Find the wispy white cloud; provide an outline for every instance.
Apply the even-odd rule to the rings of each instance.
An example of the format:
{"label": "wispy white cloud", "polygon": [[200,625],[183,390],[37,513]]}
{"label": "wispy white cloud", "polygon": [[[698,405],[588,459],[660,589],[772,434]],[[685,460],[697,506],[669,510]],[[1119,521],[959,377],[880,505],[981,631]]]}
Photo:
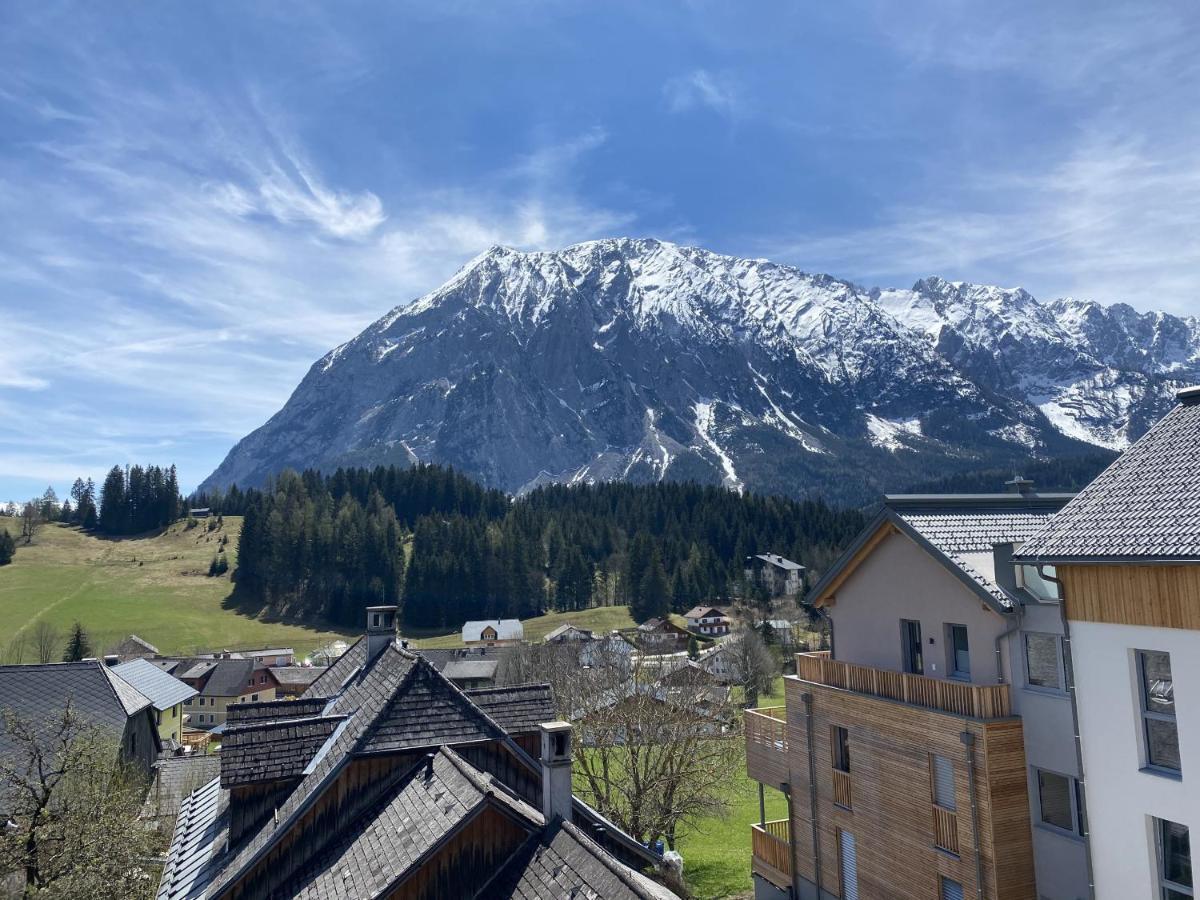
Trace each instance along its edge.
{"label": "wispy white cloud", "polygon": [[676,113],[684,112],[703,107],[728,117],[736,117],[742,110],[743,106],[738,90],[730,77],[701,68],[671,78],[663,85],[663,94],[669,110]]}

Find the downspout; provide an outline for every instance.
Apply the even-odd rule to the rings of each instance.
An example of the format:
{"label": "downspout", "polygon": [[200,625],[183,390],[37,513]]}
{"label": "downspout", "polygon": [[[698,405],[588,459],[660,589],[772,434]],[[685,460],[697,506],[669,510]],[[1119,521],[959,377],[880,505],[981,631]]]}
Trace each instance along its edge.
{"label": "downspout", "polygon": [[1004,640],[1020,630],[1023,616],[1023,605],[1018,601],[1015,605],[1012,617],[1012,625],[995,638],[995,651],[997,671],[997,682],[1001,684],[1005,683],[1003,668],[1003,661],[1001,645]]}
{"label": "downspout", "polygon": [[796,896],[794,843],[791,839],[791,824],[793,820],[793,809],[791,787],[790,783],[783,783],[782,787],[785,796],[789,829],[789,853],[791,857],[789,861],[793,869],[789,891],[789,898],[795,900]]}
{"label": "downspout", "polygon": [[975,735],[968,731],[963,731],[959,736],[966,749],[966,756],[971,812],[971,820],[974,850],[976,882],[976,893],[979,900],[983,900],[984,894],[979,817],[976,792],[977,777],[974,752],[975,740]]}
{"label": "downspout", "polygon": [[[816,893],[820,899],[822,891],[821,866],[818,827],[818,808],[813,725],[814,721],[813,704],[813,693],[805,692],[801,696],[805,709],[810,795],[810,812]],[[793,892],[796,886],[793,878]],[[791,800],[789,791],[789,809]]]}
{"label": "downspout", "polygon": [[1081,789],[1078,793],[1079,812],[1084,831],[1085,862],[1087,875],[1089,899],[1094,900],[1095,894],[1092,852],[1090,837],[1090,821],[1087,815],[1087,795],[1075,684],[1073,669],[1073,658],[1069,620],[1066,613],[1065,586],[1057,576],[1048,574],[1044,564],[1037,564],[1039,577],[1056,585],[1059,595],[1060,620],[1063,632],[1063,643],[1064,679],[1071,709],[1077,769]]}

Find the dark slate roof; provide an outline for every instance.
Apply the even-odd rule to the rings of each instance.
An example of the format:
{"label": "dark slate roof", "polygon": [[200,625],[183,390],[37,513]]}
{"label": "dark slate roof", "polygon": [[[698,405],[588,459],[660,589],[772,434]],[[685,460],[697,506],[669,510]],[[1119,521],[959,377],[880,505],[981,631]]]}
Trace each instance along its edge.
{"label": "dark slate roof", "polygon": [[[149,700],[99,662],[85,662],[0,666],[0,707],[26,719],[44,720],[60,713],[69,698],[76,713],[91,723],[123,730],[129,718],[150,706]],[[0,751],[5,743],[0,731]]]}
{"label": "dark slate roof", "polygon": [[219,776],[222,758],[216,754],[189,753],[184,755],[161,757],[155,764],[154,778],[143,808],[143,815],[155,818],[177,818],[183,800],[190,794]]}
{"label": "dark slate roof", "polygon": [[265,722],[236,726],[227,723],[222,742],[220,773],[222,788],[228,788],[241,785],[287,780],[299,777],[320,748],[324,745],[346,717],[341,715]]}
{"label": "dark slate roof", "polygon": [[552,688],[547,684],[527,684],[514,686],[469,690],[465,694],[510,735],[536,731],[541,723],[557,721]]}
{"label": "dark slate roof", "polygon": [[112,667],[111,671],[131,685],[150,700],[156,710],[166,710],[197,695],[197,691],[146,660],[139,658]]}
{"label": "dark slate roof", "polygon": [[481,647],[437,649],[416,649],[415,652],[426,659],[438,671],[444,672],[447,666],[457,661],[467,660],[482,661],[500,661],[508,654],[512,652],[512,648],[505,646],[479,646]]}
{"label": "dark slate roof", "polygon": [[232,726],[274,720],[281,720],[311,717],[321,715],[330,701],[325,698],[288,698],[277,700],[231,704],[227,709],[227,722]]}
{"label": "dark slate roof", "polygon": [[136,658],[159,655],[159,649],[133,633],[111,648],[109,652],[117,655],[123,659]]}
{"label": "dark slate roof", "polygon": [[512,898],[522,900],[562,900],[567,897],[582,900],[675,900],[676,894],[619,862],[572,824],[559,821],[532,839],[506,865],[483,893],[489,898]]}
{"label": "dark slate roof", "polygon": [[227,697],[234,697],[251,692],[248,682],[257,665],[255,661],[250,659],[221,659],[216,661],[200,692],[202,696]]}
{"label": "dark slate roof", "polygon": [[396,752],[405,750],[497,739],[502,731],[453,685],[429,666],[418,666],[405,690],[393,696],[361,752]]}
{"label": "dark slate roof", "polygon": [[366,638],[360,638],[340,657],[330,666],[326,668],[308,688],[302,696],[307,697],[331,697],[341,691],[347,679],[362,669],[365,663],[366,649]]}
{"label": "dark slate roof", "polygon": [[415,767],[381,805],[359,818],[357,826],[348,830],[331,846],[316,857],[278,893],[299,900],[352,900],[381,896],[412,872],[424,855],[443,841],[449,834],[491,804],[500,804],[526,823],[531,832],[542,827],[541,813],[513,796],[491,778],[476,769],[451,750],[443,747],[428,764],[423,762]]}
{"label": "dark slate roof", "polygon": [[1200,388],[1180,393],[1181,403],[1140,438],[1020,549],[1020,558],[1049,562],[1084,561],[1200,561]]}

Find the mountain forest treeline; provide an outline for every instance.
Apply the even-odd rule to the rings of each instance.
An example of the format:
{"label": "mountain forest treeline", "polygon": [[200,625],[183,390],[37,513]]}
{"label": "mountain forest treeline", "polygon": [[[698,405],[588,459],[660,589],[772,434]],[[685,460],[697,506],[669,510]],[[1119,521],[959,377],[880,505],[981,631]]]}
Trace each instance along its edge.
{"label": "mountain forest treeline", "polygon": [[865,524],[860,511],[835,509],[820,501],[735,493],[721,488],[684,483],[547,486],[515,499],[441,466],[419,465],[405,468],[340,469],[331,474],[285,472],[264,488],[195,495],[193,503],[219,514],[244,516],[234,577],[239,590],[260,601],[304,611],[347,626],[360,625],[364,606],[385,603],[402,604],[405,623],[419,627],[454,627],[471,618],[527,617],[546,611],[628,603],[638,621],[738,593],[745,556],[768,551],[783,554],[820,572]]}

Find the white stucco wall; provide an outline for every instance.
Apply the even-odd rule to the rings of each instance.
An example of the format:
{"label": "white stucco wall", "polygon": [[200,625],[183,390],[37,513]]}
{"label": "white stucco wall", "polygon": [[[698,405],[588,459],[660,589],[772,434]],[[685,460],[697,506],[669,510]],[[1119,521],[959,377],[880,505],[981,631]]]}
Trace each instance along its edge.
{"label": "white stucco wall", "polygon": [[[1070,623],[1093,867],[1097,900],[1125,900],[1155,897],[1156,860],[1151,817],[1170,820],[1190,827],[1193,848],[1200,844],[1200,631],[1080,622]],[[1182,780],[1141,771],[1143,758],[1136,649],[1170,652],[1182,766]]]}

